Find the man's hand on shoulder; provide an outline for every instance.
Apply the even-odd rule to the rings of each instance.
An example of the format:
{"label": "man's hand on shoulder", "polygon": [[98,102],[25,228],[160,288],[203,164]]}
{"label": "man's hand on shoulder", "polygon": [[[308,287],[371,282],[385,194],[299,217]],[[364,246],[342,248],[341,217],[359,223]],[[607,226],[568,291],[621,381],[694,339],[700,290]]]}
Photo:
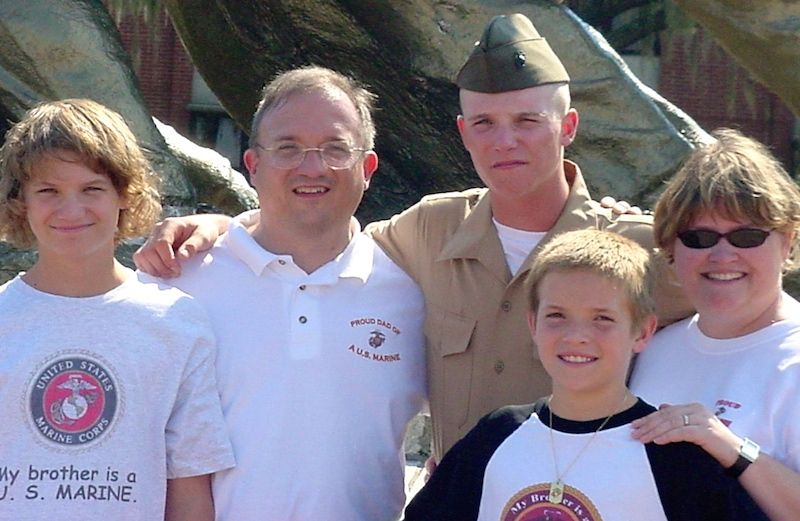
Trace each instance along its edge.
{"label": "man's hand on shoulder", "polygon": [[230,222],[231,218],[225,215],[217,214],[200,214],[181,217],[173,217],[165,219],[156,225],[144,245],[134,254],[133,259],[138,269],[151,275],[166,278],[178,277],[181,272],[180,263],[195,255],[211,248],[217,239],[224,231]]}
{"label": "man's hand on shoulder", "polygon": [[641,215],[644,213],[639,206],[634,206],[626,201],[616,201],[612,196],[605,196],[600,201],[600,205],[605,208],[610,208],[614,214],[621,215],[627,214],[632,215]]}

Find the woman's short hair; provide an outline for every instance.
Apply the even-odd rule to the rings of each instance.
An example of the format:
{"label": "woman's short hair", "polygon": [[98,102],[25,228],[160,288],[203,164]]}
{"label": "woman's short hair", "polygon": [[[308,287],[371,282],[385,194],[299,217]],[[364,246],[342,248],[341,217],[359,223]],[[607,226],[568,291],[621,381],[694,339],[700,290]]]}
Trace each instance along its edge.
{"label": "woman's short hair", "polygon": [[800,227],[800,190],[779,162],[764,145],[732,129],[721,128],[711,133],[716,140],[693,151],[670,182],[656,203],[654,233],[657,245],[671,258],[677,234],[686,230],[701,213],[713,212],[732,220],[748,222],[755,226],[780,232],[792,238],[792,251],[787,267],[793,265]]}

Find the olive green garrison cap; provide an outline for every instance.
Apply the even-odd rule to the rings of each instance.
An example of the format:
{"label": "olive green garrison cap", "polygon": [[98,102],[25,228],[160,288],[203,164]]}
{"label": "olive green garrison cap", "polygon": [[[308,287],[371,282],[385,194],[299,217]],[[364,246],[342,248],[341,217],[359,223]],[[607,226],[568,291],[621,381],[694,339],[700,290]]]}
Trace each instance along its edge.
{"label": "olive green garrison cap", "polygon": [[495,16],[489,23],[483,34],[457,75],[456,84],[463,89],[486,93],[497,93],[517,90],[545,84],[569,82],[570,78],[562,63],[528,18],[521,14]]}

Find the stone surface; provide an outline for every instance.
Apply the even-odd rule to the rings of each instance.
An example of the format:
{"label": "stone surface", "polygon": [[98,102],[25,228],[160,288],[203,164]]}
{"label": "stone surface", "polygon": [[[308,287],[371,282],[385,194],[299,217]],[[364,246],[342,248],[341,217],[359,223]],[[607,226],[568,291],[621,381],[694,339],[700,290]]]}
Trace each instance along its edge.
{"label": "stone surface", "polygon": [[674,0],[693,20],[704,27],[715,37],[716,41],[768,88],[778,95],[796,115],[800,115],[800,2],[783,0]]}
{"label": "stone surface", "polygon": [[[553,1],[469,0],[333,0],[285,0],[165,0],[165,4],[198,69],[237,122],[247,129],[261,86],[278,71],[313,62],[355,75],[379,94],[379,173],[357,214],[364,221],[390,216],[431,192],[461,189],[479,184],[453,124],[459,108],[452,77],[491,16],[516,11],[528,15],[560,55],[572,77],[574,104],[582,114],[579,138],[566,154],[580,163],[594,194],[612,194],[647,206],[693,145],[708,139],[705,133],[679,110],[640,83],[598,33]],[[0,129],[38,101],[67,97],[92,97],[123,113],[162,176],[167,214],[194,211],[201,202],[230,213],[255,206],[255,197],[242,177],[221,159],[154,123],[144,109],[127,57],[112,19],[100,0],[3,0],[0,11]],[[779,0],[762,0],[756,10],[748,0],[679,0],[679,4],[708,28],[734,53],[797,111],[798,60],[798,3]],[[31,262],[31,254],[0,248],[0,266],[9,274]]]}
{"label": "stone surface", "polygon": [[[259,0],[167,0],[166,4],[177,29],[198,70],[232,116],[244,127],[248,126],[260,87],[280,70],[311,63],[327,66],[362,79],[379,95],[378,134],[379,172],[358,213],[363,221],[390,216],[428,193],[461,189],[479,184],[453,123],[459,111],[457,91],[451,80],[492,15],[517,11],[529,16],[561,57],[573,79],[574,103],[583,117],[578,139],[567,154],[579,161],[595,193],[609,193],[645,204],[696,142],[707,139],[707,135],[684,114],[637,81],[602,37],[565,8],[548,1],[488,1],[370,0],[350,1],[288,0],[282,3]],[[237,63],[239,81],[231,82],[229,64]]]}
{"label": "stone surface", "polygon": [[8,121],[18,121],[27,110],[39,102],[67,98],[91,98],[112,108],[120,113],[145,149],[163,181],[161,191],[168,199],[194,204],[192,190],[179,165],[167,150],[165,142],[155,127],[138,91],[127,53],[123,47],[112,18],[101,2],[88,0],[63,1],[59,0],[5,0],[0,3],[0,120],[0,127]]}
{"label": "stone surface", "polygon": [[418,414],[410,423],[408,427],[405,439],[405,450],[407,461],[422,465],[432,453],[431,422],[429,414]]}

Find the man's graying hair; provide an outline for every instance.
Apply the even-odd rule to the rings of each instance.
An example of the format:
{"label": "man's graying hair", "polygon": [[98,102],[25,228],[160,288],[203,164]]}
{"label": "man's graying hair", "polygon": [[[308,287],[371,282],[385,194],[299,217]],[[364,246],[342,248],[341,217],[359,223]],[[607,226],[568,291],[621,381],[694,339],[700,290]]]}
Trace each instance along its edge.
{"label": "man's graying hair", "polygon": [[372,116],[375,101],[378,97],[369,91],[353,79],[327,68],[316,66],[307,66],[288,71],[280,74],[264,87],[260,101],[252,123],[249,142],[249,147],[254,148],[257,143],[259,126],[266,113],[284,103],[290,97],[295,94],[317,90],[325,91],[331,89],[338,89],[349,98],[357,110],[361,124],[361,137],[363,142],[354,145],[368,149],[373,149],[376,132]]}

